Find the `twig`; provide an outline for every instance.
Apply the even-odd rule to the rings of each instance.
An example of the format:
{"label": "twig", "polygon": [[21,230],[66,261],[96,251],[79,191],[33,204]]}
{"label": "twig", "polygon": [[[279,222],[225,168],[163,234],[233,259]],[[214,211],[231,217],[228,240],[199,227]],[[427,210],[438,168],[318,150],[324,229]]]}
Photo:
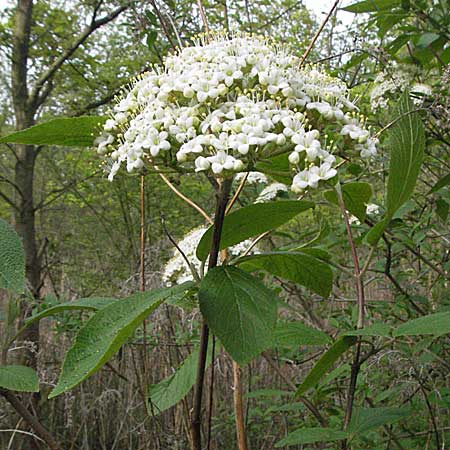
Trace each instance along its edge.
{"label": "twig", "polygon": [[197,0],[197,4],[199,8],[202,21],[205,29],[205,33],[206,33],[208,37],[210,32],[208,23],[204,8],[202,3],[201,0]]}
{"label": "twig", "polygon": [[336,8],[340,0],[336,0],[328,14],[315,34],[308,47],[304,53],[301,59],[299,66],[301,67],[310,53],[316,42],[319,36],[323,30],[326,24]]}
{"label": "twig", "polygon": [[[213,221],[209,215],[198,205],[186,196],[179,191],[170,181],[165,175],[158,171],[158,173],[160,176],[173,192],[177,195],[192,207],[198,211],[210,224],[213,224]],[[158,170],[156,166],[154,167]]]}
{"label": "twig", "polygon": [[35,416],[31,414],[29,410],[25,406],[16,396],[13,392],[5,389],[0,389],[0,393],[13,407],[17,412],[31,427],[42,440],[45,441],[51,450],[62,450],[62,448],[57,442],[47,429],[46,430],[43,426]]}
{"label": "twig", "polygon": [[241,181],[235,193],[229,203],[226,209],[226,214],[228,214],[233,206],[234,204],[237,200],[245,185],[247,179],[249,175],[249,172],[247,172]]}

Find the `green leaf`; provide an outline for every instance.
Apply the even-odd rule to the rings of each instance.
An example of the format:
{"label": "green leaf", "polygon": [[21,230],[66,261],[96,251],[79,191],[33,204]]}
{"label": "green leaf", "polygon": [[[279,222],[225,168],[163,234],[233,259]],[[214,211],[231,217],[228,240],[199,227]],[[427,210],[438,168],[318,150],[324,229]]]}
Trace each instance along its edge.
{"label": "green leaf", "polygon": [[0,387],[10,390],[24,392],[39,392],[39,381],[36,372],[32,368],[21,365],[4,365],[0,367]]}
{"label": "green leaf", "polygon": [[80,330],[66,356],[58,383],[48,398],[54,397],[76,386],[103,366],[114,355],[142,321],[162,303],[173,295],[178,294],[179,290],[186,288],[182,285],[176,287],[159,289],[134,295],[125,299],[119,300],[100,310],[88,320]]}
{"label": "green leaf", "polygon": [[34,145],[54,145],[69,146],[86,147],[93,146],[95,138],[100,134],[101,127],[106,120],[106,117],[96,116],[82,116],[70,118],[57,118],[44,123],[33,126],[27,129],[15,132],[0,138],[0,143],[14,143]]}
{"label": "green leaf", "polygon": [[12,290],[18,293],[22,293],[24,289],[25,279],[25,265],[23,245],[19,237],[12,227],[8,223],[1,219],[0,220],[0,288]]}
{"label": "green leaf", "polygon": [[450,204],[445,200],[440,198],[436,200],[436,212],[442,221],[446,223],[448,216],[450,208]]}
{"label": "green leaf", "polygon": [[275,342],[277,346],[281,346],[296,347],[304,345],[323,345],[330,342],[330,337],[324,332],[311,327],[307,326],[301,322],[295,321],[297,322],[285,322],[277,323],[275,330]]}
{"label": "green leaf", "polygon": [[411,320],[397,327],[393,334],[394,337],[402,336],[429,335],[433,335],[438,336],[450,333],[450,311],[446,311],[425,316]]}
{"label": "green leaf", "polygon": [[150,30],[147,34],[146,43],[148,48],[151,50],[156,40],[158,34],[156,30]]}
{"label": "green leaf", "polygon": [[272,157],[265,161],[260,161],[256,164],[255,168],[256,170],[270,175],[274,180],[284,184],[289,185],[292,183],[292,178],[290,165],[287,153],[283,153]]}
{"label": "green leaf", "polygon": [[[300,213],[314,207],[313,202],[303,201],[276,201],[274,202],[253,204],[239,209],[225,216],[220,245],[220,249],[227,248],[247,239],[261,234],[267,231],[277,228],[290,220]],[[196,253],[198,258],[202,261],[206,260],[210,250],[213,231],[212,225],[203,235],[198,245]]]}
{"label": "green leaf", "polygon": [[275,448],[320,442],[329,442],[346,439],[349,435],[347,432],[330,428],[302,428],[288,434],[284,439],[279,441],[275,444]]}
{"label": "green leaf", "polygon": [[[368,183],[358,182],[353,182],[342,185],[342,192],[345,205],[347,210],[362,222],[366,219],[366,206],[372,196],[372,188]],[[324,192],[324,196],[329,202],[339,206],[337,195],[334,190],[329,190]]]}
{"label": "green leaf", "polygon": [[238,259],[236,263],[240,265],[247,270],[264,270],[272,274],[297,283],[326,298],[330,293],[332,288],[333,276],[330,266],[326,263],[316,258],[314,254],[308,254],[308,249],[302,249],[295,252],[275,252],[251,255]]}
{"label": "green leaf", "polygon": [[[157,384],[150,385],[148,389],[148,394],[154,413],[158,414],[168,409],[176,404],[187,395],[196,381],[197,375],[198,347],[188,356],[174,373]],[[208,355],[206,361],[207,368],[211,362],[211,345],[208,346]]]}
{"label": "green leaf", "polygon": [[419,116],[416,112],[412,112],[415,108],[406,91],[401,97],[394,116],[398,119],[391,128],[389,134],[389,138],[390,162],[386,204],[387,215],[390,219],[394,214],[410,197],[414,189],[419,172],[422,164],[425,145],[425,137],[424,128]]}
{"label": "green leaf", "polygon": [[366,0],[359,2],[340,9],[348,12],[359,13],[376,12],[386,10],[390,10],[401,5],[401,0]]}
{"label": "green leaf", "polygon": [[65,303],[60,304],[46,309],[32,316],[26,320],[24,326],[21,331],[28,326],[33,323],[42,319],[42,318],[57,314],[65,311],[74,310],[92,310],[94,311],[99,310],[119,300],[112,298],[100,298],[93,297],[89,298],[85,298]]}
{"label": "green leaf", "polygon": [[227,266],[222,266],[210,270],[202,281],[200,286],[199,295],[200,309],[211,330],[219,339],[232,358],[240,365],[244,365],[264,350],[272,346],[273,342],[273,334],[277,318],[277,296],[260,281],[247,273],[235,267]]}
{"label": "green leaf", "polygon": [[337,339],[331,347],[323,354],[298,388],[295,395],[300,396],[309,389],[315,386],[320,380],[324,376],[343,353],[349,348],[357,342],[357,338],[352,336],[345,336]]}
{"label": "green leaf", "polygon": [[422,34],[419,40],[415,45],[419,48],[425,48],[427,47],[440,38],[439,34],[427,32]]}
{"label": "green leaf", "polygon": [[429,192],[430,193],[434,193],[438,191],[442,188],[450,184],[450,173],[448,173],[448,174],[439,179],[431,189]]}
{"label": "green leaf", "polygon": [[414,189],[423,160],[425,144],[425,134],[423,124],[417,112],[414,112],[414,106],[407,91],[401,97],[397,106],[395,115],[396,119],[389,132],[388,145],[390,152],[390,162],[386,201],[386,214],[385,218],[371,229],[366,238],[369,244],[375,245],[381,237],[383,232],[397,211],[410,197]]}
{"label": "green leaf", "polygon": [[356,408],[354,409],[350,423],[347,429],[348,433],[358,436],[378,427],[398,421],[406,417],[410,414],[410,408],[381,407],[379,408]]}
{"label": "green leaf", "polygon": [[389,337],[391,332],[391,327],[384,323],[375,323],[360,329],[347,331],[341,334],[344,336],[362,336]]}

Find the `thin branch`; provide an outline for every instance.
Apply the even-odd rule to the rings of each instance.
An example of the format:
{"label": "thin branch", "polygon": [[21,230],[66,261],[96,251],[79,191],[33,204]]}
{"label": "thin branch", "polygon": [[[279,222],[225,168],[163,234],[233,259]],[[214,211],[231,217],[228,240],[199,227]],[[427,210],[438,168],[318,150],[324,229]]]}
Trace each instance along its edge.
{"label": "thin branch", "polygon": [[231,209],[238,198],[245,185],[247,179],[249,175],[249,172],[247,172],[241,181],[235,193],[229,203],[226,210],[226,214],[228,214]]}
{"label": "thin branch", "polygon": [[35,416],[30,413],[30,412],[14,393],[8,390],[4,389],[0,389],[0,393],[13,407],[17,412],[31,427],[40,438],[45,441],[51,450],[62,450],[62,447],[58,444],[54,438],[43,426]]}
{"label": "thin branch", "polygon": [[42,97],[40,97],[41,91],[45,84],[51,81],[60,68],[90,36],[95,30],[117,18],[121,13],[129,8],[131,2],[127,2],[125,5],[121,6],[114,10],[109,14],[95,21],[96,10],[94,13],[93,19],[91,22],[75,40],[73,44],[61,54],[37,80],[31,92],[29,100],[31,106],[37,108],[41,104],[38,102],[42,101]]}
{"label": "thin branch", "polygon": [[314,46],[317,40],[324,28],[326,24],[336,8],[340,0],[336,0],[326,17],[319,28],[315,34],[308,47],[304,53],[301,59],[299,66],[301,67],[310,53]]}
{"label": "thin branch", "polygon": [[199,8],[202,21],[204,26],[205,32],[209,38],[210,31],[205,11],[201,0],[197,0],[197,4]]}
{"label": "thin branch", "polygon": [[[173,192],[192,207],[196,210],[211,224],[213,224],[213,221],[211,217],[198,205],[178,190],[163,173],[159,172],[158,173],[160,176]],[[158,170],[156,166],[154,168]]]}

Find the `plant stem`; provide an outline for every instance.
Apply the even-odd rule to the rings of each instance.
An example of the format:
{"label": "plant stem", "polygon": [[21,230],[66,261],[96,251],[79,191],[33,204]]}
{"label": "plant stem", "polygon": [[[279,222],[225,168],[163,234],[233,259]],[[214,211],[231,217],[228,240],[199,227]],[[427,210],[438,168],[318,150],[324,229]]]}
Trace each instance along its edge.
{"label": "plant stem", "polygon": [[[348,215],[345,205],[340,184],[338,183],[335,188],[342,215],[343,215],[354,265],[354,274],[356,282],[358,311],[357,329],[364,328],[364,288],[363,277],[364,271],[368,269],[369,262],[364,266],[364,270],[361,272],[359,260],[354,241]],[[348,389],[346,411],[343,427],[344,431],[350,422],[352,414],[357,381],[358,376],[361,364],[360,360],[361,348],[361,337],[359,337],[356,346],[353,362],[351,368],[350,382]],[[341,444],[341,450],[347,450],[347,440],[343,440]]]}
{"label": "plant stem", "polygon": [[248,450],[247,439],[246,437],[245,424],[243,402],[243,390],[241,376],[241,369],[237,363],[233,360],[233,368],[234,390],[233,395],[235,412],[236,428],[238,448],[240,450]]}
{"label": "plant stem", "polygon": [[56,441],[46,428],[42,425],[36,417],[30,413],[30,412],[20,400],[16,396],[13,392],[5,389],[0,389],[0,393],[13,407],[17,412],[31,427],[40,438],[45,441],[48,446],[51,450],[62,450],[62,448]]}
{"label": "plant stem", "polygon": [[[202,450],[201,441],[201,415],[202,397],[208,345],[209,329],[204,319],[201,330],[199,353],[197,371],[197,379],[194,392],[194,397],[193,410],[191,422],[192,450]],[[209,257],[208,270],[217,266],[223,222],[231,188],[232,180],[224,179],[216,192],[216,210],[214,219],[212,243]]]}

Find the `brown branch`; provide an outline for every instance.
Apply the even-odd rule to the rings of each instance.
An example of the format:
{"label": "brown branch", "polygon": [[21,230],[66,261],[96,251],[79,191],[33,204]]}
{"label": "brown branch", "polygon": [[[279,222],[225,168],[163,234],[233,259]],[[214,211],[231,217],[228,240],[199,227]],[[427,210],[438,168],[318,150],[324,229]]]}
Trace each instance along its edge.
{"label": "brown branch", "polygon": [[72,45],[63,52],[37,80],[31,92],[29,99],[29,104],[34,109],[40,106],[40,102],[44,100],[40,97],[41,91],[44,86],[52,80],[56,73],[61,67],[75,52],[90,36],[92,33],[102,26],[114,20],[124,11],[129,8],[131,2],[127,2],[126,4],[117,8],[105,16],[95,21],[96,11],[90,24],[77,37]]}
{"label": "brown branch", "polygon": [[51,450],[62,450],[62,448],[57,442],[54,438],[49,432],[39,421],[25,406],[17,397],[14,393],[8,390],[4,389],[0,389],[0,393],[13,407],[17,412],[30,426],[41,439],[46,442],[46,443]]}
{"label": "brown branch", "polygon": [[301,67],[309,55],[315,44],[319,36],[323,30],[326,24],[336,8],[340,0],[335,0],[335,2],[324,20],[319,28],[315,34],[308,47],[304,53],[301,59],[299,66]]}
{"label": "brown branch", "polygon": [[248,450],[247,438],[246,437],[245,424],[243,402],[243,389],[241,375],[241,369],[237,363],[234,361],[232,362],[233,370],[233,382],[234,380],[233,395],[237,438],[238,450]]}

